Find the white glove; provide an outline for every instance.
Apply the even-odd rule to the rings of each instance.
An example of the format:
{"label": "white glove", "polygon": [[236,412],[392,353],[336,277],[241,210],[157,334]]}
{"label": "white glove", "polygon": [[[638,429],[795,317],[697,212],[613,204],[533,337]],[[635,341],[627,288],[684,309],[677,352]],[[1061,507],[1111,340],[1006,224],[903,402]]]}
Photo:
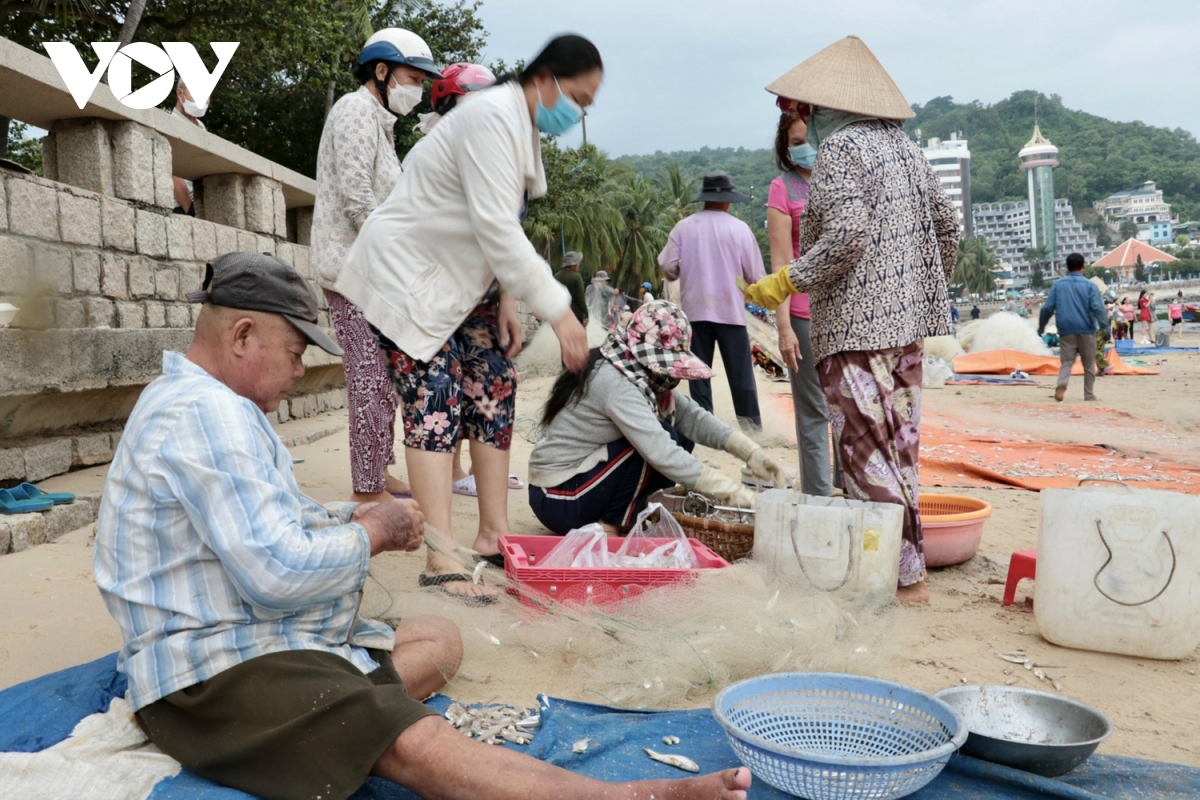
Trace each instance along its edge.
{"label": "white glove", "polygon": [[763,448],[743,433],[735,431],[730,437],[725,447],[725,451],[742,460],[757,479],[764,481],[772,481],[775,488],[786,488],[786,481],[782,469],[773,459],[768,456]]}
{"label": "white glove", "polygon": [[724,504],[742,508],[753,508],[757,498],[756,494],[739,481],[735,481],[722,473],[709,467],[705,467],[700,478],[692,489],[696,491],[709,496]]}

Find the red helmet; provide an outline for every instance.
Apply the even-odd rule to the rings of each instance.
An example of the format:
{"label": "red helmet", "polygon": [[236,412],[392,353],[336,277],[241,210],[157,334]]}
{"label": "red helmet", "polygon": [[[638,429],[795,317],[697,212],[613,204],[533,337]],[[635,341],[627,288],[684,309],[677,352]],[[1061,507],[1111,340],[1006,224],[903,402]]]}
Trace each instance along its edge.
{"label": "red helmet", "polygon": [[459,62],[450,65],[442,70],[442,77],[433,81],[431,92],[431,104],[434,111],[443,114],[454,106],[457,96],[483,89],[496,83],[496,77],[490,70],[481,65]]}

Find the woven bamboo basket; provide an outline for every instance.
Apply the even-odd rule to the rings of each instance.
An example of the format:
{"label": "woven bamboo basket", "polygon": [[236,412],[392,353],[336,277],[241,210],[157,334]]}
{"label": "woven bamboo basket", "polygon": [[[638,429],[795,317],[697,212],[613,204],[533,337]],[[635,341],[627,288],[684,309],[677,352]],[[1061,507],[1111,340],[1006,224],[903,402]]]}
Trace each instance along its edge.
{"label": "woven bamboo basket", "polygon": [[687,536],[696,539],[710,548],[727,561],[733,562],[750,556],[753,548],[754,538],[754,525],[725,522],[716,520],[698,518],[672,511],[672,516],[678,521]]}

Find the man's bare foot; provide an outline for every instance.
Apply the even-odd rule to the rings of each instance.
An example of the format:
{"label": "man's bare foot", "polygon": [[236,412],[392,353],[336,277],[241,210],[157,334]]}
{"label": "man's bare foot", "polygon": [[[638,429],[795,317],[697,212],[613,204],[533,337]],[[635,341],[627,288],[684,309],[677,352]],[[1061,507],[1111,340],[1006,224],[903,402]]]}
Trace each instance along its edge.
{"label": "man's bare foot", "polygon": [[930,595],[928,584],[924,580],[907,586],[898,587],[896,594],[898,600],[902,603],[930,603]]}
{"label": "man's bare foot", "polygon": [[749,769],[743,767],[710,774],[701,777],[672,781],[645,781],[634,783],[629,785],[632,790],[628,796],[640,800],[648,800],[653,797],[663,800],[746,800],[747,792],[751,785],[752,777]]}

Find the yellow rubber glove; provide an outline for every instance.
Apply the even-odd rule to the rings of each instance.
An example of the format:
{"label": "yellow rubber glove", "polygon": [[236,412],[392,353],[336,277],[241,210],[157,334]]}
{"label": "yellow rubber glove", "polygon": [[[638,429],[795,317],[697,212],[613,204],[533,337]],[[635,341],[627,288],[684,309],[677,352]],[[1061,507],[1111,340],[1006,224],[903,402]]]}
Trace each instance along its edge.
{"label": "yellow rubber glove", "polygon": [[725,451],[745,462],[753,475],[760,480],[772,482],[776,488],[786,488],[787,484],[782,470],[778,464],[768,456],[763,448],[743,433],[735,431],[731,436],[725,447]]}
{"label": "yellow rubber glove", "polygon": [[790,281],[789,269],[784,269],[779,272],[768,276],[751,285],[747,284],[743,278],[739,277],[737,286],[744,292],[745,300],[766,309],[775,309],[791,296],[799,292]]}
{"label": "yellow rubber glove", "polygon": [[741,483],[730,478],[706,465],[703,470],[701,477],[693,488],[698,492],[709,496],[724,504],[740,508],[753,508],[756,501],[756,494]]}

